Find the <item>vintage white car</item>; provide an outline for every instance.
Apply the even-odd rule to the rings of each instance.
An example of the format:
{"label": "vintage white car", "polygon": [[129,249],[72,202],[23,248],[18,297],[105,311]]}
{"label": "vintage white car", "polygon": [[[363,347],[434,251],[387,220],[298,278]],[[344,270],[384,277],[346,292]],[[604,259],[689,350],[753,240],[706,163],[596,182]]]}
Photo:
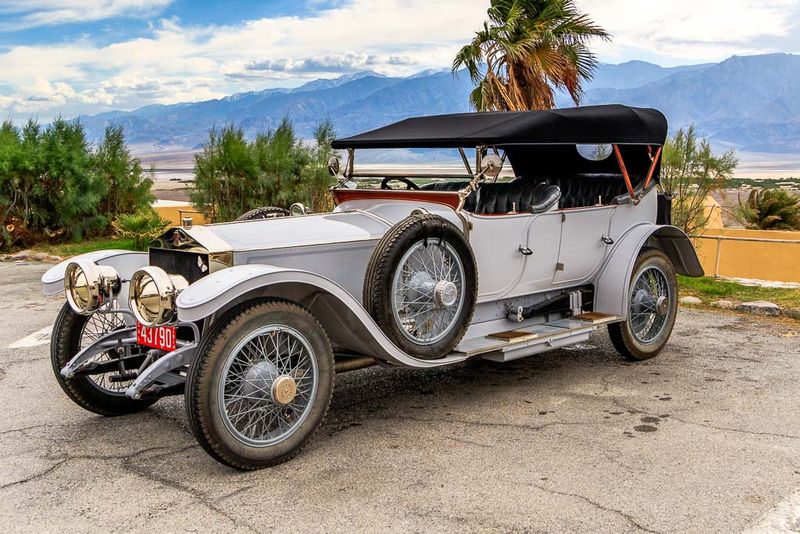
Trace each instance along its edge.
{"label": "vintage white car", "polygon": [[[477,113],[414,118],[333,143],[348,156],[340,171],[337,159],[330,166],[339,183],[331,190],[337,204],[332,213],[291,215],[273,208],[247,214],[246,221],[202,226],[186,221],[152,244],[148,252],[106,251],[82,255],[52,268],[42,278],[45,293],[65,292],[66,300],[53,329],[51,352],[54,374],[66,394],[83,409],[108,416],[140,411],[167,394],[184,394],[188,419],[199,443],[216,460],[238,469],[257,469],[293,458],[320,425],[328,409],[336,373],[376,364],[414,368],[445,366],[473,358],[507,361],[586,341],[600,325],[607,325],[612,342],[624,358],[640,360],[657,355],[669,338],[677,312],[676,272],[695,277],[704,274],[690,240],[681,230],[669,225],[670,198],[657,192],[661,152],[668,123],[659,111],[614,105],[548,111]],[[356,170],[354,157],[359,149],[450,149],[459,153],[465,169],[460,175]],[[365,178],[382,179],[380,188],[358,188]],[[475,150],[475,159],[467,158],[465,149]]]}

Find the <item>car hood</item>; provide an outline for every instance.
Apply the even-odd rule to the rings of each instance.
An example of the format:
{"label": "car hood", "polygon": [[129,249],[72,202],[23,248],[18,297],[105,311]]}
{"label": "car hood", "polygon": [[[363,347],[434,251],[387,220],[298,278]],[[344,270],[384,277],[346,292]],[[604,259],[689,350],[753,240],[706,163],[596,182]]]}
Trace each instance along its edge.
{"label": "car hood", "polygon": [[361,211],[355,211],[274,218],[270,219],[195,226],[189,229],[184,228],[180,229],[210,252],[233,252],[251,250],[265,250],[375,240],[380,238],[390,226],[389,222],[377,216]]}

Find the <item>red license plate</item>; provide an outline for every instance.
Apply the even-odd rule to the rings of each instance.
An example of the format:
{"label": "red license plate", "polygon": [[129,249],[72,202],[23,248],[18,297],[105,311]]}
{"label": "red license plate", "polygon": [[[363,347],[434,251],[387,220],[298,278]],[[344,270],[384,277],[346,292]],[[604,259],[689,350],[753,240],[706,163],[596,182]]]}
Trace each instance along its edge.
{"label": "red license plate", "polygon": [[170,352],[176,350],[176,326],[170,326],[148,327],[137,322],[137,342],[138,344]]}

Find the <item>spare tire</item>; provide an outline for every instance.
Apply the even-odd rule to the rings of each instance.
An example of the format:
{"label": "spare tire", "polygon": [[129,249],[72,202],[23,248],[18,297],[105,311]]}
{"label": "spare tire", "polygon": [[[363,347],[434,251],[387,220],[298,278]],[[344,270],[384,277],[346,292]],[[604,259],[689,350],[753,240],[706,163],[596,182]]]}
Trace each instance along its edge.
{"label": "spare tire", "polygon": [[408,217],[390,229],[379,242],[372,255],[366,274],[363,294],[364,306],[384,332],[397,346],[408,354],[421,359],[436,359],[446,356],[464,336],[473,314],[477,292],[476,264],[473,252],[464,234],[454,225],[442,217],[429,214],[422,214]]}
{"label": "spare tire", "polygon": [[278,207],[268,206],[266,207],[260,207],[246,212],[235,219],[235,221],[245,221],[265,219],[289,216],[290,212],[288,210]]}

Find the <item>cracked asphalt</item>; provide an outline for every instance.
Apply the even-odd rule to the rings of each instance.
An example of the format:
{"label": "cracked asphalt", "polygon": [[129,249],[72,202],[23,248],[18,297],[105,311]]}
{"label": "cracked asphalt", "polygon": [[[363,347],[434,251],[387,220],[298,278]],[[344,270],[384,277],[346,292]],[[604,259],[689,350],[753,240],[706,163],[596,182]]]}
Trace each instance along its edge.
{"label": "cracked asphalt", "polygon": [[81,410],[64,396],[51,375],[48,345],[11,350],[7,345],[52,323],[63,301],[42,297],[38,281],[47,266],[0,263],[0,527],[4,531],[200,531],[261,532],[274,530],[315,532],[386,531],[450,531],[737,532],[759,524],[763,517],[800,489],[800,324],[681,310],[670,344],[657,359],[633,365],[620,360],[602,330],[588,344],[506,364],[473,361],[446,369],[420,371],[374,368],[338,376],[332,405],[323,427],[302,454],[285,465],[254,473],[237,473],[214,462],[196,444],[184,417],[182,398],[164,399],[142,414],[106,419]]}

